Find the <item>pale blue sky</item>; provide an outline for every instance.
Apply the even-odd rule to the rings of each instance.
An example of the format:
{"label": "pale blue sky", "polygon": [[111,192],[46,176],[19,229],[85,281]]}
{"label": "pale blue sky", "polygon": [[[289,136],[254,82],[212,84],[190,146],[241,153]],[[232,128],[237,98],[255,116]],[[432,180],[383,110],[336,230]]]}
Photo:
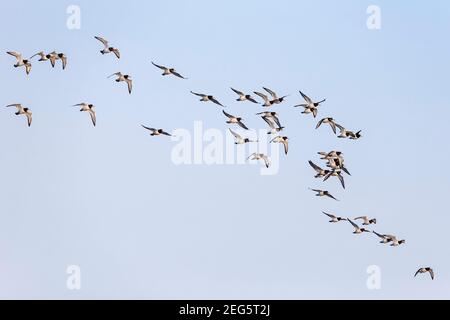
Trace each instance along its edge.
{"label": "pale blue sky", "polygon": [[[421,2],[391,1],[151,1],[47,1],[0,2],[1,52],[16,50],[28,57],[40,50],[65,52],[69,58],[68,70],[51,69],[47,63],[35,63],[30,77],[12,67],[14,59],[4,53],[0,55],[0,105],[20,102],[32,109],[35,121],[30,129],[7,108],[0,109],[0,298],[129,298],[148,299],[247,298],[286,299],[335,298],[339,299],[450,298],[450,264],[448,242],[450,174],[446,162],[450,156],[447,128],[450,115],[448,98],[450,3],[446,1]],[[231,113],[242,114],[252,127],[264,127],[261,120],[253,116],[261,107],[236,103],[230,85],[250,92],[266,86],[291,95],[285,103],[276,107],[292,141],[289,157],[283,157],[279,175],[263,177],[256,166],[175,166],[170,159],[173,142],[151,138],[139,125],[143,123],[172,130],[178,128],[192,129],[195,120],[203,120],[205,127],[226,129],[223,116],[215,105],[201,104],[188,91],[212,92],[227,104]],[[320,115],[334,117],[348,127],[363,130],[364,138],[357,142],[337,140],[327,129],[314,130],[316,122],[291,106],[300,102],[299,89],[316,98],[327,98]],[[345,192],[334,182],[323,184],[315,180],[307,161],[316,158],[316,151],[343,150],[353,176],[347,179],[348,187]],[[365,214],[378,218],[376,230],[408,239],[405,246],[397,248],[382,246],[373,235],[354,236],[350,224],[330,225],[320,211],[324,210],[352,217]],[[77,292],[66,290],[66,266],[79,264],[82,274],[82,290]],[[366,8],[373,3],[382,9],[382,29],[376,32],[366,29]],[[106,76],[119,70],[134,76],[135,90],[132,96]],[[382,290],[371,291],[366,288],[366,267],[379,264],[382,272]],[[100,55],[101,45],[93,38],[101,34],[122,50],[122,60]],[[84,101],[97,105],[98,127],[92,128],[87,116],[68,106]],[[187,81],[162,77],[149,61],[174,66],[191,79]],[[81,6],[81,30],[66,29],[66,7],[72,4]],[[340,203],[315,198],[307,187],[325,187],[341,199]],[[427,276],[412,278],[418,266],[434,266],[437,280],[431,282]]]}

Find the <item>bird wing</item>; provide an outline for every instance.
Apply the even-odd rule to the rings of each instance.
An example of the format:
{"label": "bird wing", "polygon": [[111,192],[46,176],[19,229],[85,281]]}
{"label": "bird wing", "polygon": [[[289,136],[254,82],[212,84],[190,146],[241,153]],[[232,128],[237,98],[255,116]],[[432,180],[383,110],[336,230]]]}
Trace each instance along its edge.
{"label": "bird wing", "polygon": [[340,174],[338,174],[338,177],[341,183],[343,188],[345,189],[345,182],[344,177]]}
{"label": "bird wing", "polygon": [[258,103],[255,99],[250,96],[246,98],[248,99],[246,100],[248,100],[256,104]]}
{"label": "bird wing", "polygon": [[96,36],[95,35],[95,39],[96,39],[102,43],[105,47],[106,48],[110,47],[109,46],[108,41],[103,38]]}
{"label": "bird wing", "polygon": [[247,126],[241,121],[239,121],[238,124],[239,126],[246,130],[249,130]]}
{"label": "bird wing", "polygon": [[19,111],[22,107],[22,105],[21,104],[12,104],[5,106],[8,107],[16,107]]}
{"label": "bird wing", "polygon": [[325,119],[326,118],[322,119],[321,119],[316,126],[316,129],[318,129],[323,123]]}
{"label": "bird wing", "polygon": [[244,93],[231,87],[231,90],[237,94],[241,96],[245,94]]}
{"label": "bird wing", "polygon": [[337,217],[333,215],[322,211],[322,213],[333,219],[334,219]]}
{"label": "bird wing", "polygon": [[265,155],[263,155],[262,158],[264,161],[267,169],[268,167],[269,169],[271,162],[270,164],[270,159]]}
{"label": "bird wing", "polygon": [[213,97],[214,98],[210,99],[212,102],[220,106],[224,107],[217,99]]}
{"label": "bird wing", "polygon": [[271,95],[275,100],[279,98],[278,97],[277,94],[272,90],[264,87],[262,88]]}
{"label": "bird wing", "polygon": [[339,201],[339,200],[335,198],[332,194],[328,193],[326,195],[330,198],[335,199],[333,200]]}
{"label": "bird wing", "polygon": [[117,49],[113,49],[112,51],[116,56],[119,60],[121,56],[120,54],[120,51]]}
{"label": "bird wing", "polygon": [[65,70],[65,69],[67,65],[67,57],[65,56],[63,56],[61,57],[62,65],[63,70]]}
{"label": "bird wing", "polygon": [[122,73],[121,72],[117,72],[113,74],[107,77],[110,78],[114,76],[121,77],[122,75]]}
{"label": "bird wing", "polygon": [[129,93],[130,94],[132,93],[133,85],[133,81],[130,79],[126,79],[127,84]]}
{"label": "bird wing", "polygon": [[242,137],[238,134],[232,130],[230,128],[229,130],[233,135],[234,137],[238,139],[242,139]]}
{"label": "bird wing", "polygon": [[310,166],[316,171],[318,172],[323,171],[323,169],[311,161],[309,161]]}
{"label": "bird wing", "polygon": [[289,144],[287,140],[283,140],[282,142],[284,146],[285,153],[287,156],[289,149]]}
{"label": "bird wing", "polygon": [[42,51],[35,54],[36,55],[31,56],[29,60],[30,60],[37,56],[42,56],[40,57],[44,56],[44,54]]}
{"label": "bird wing", "polygon": [[380,238],[382,239],[386,239],[386,237],[385,236],[380,234],[375,231],[371,231]]}
{"label": "bird wing", "polygon": [[164,131],[159,132],[162,134],[168,136],[172,136],[172,135],[163,130]]}
{"label": "bird wing", "polygon": [[28,127],[30,127],[32,123],[32,114],[28,112],[26,114],[28,125]]}
{"label": "bird wing", "polygon": [[311,103],[313,103],[311,99],[301,91],[299,91],[302,96],[306,102]]}
{"label": "bird wing", "polygon": [[353,220],[365,220],[368,218],[365,216],[360,216],[362,217],[358,217]]}
{"label": "bird wing", "polygon": [[270,101],[269,100],[267,96],[268,95],[266,95],[262,93],[256,92],[257,91],[253,92],[260,97],[266,102]]}
{"label": "bird wing", "polygon": [[349,219],[346,219],[357,229],[359,229],[359,226]]}
{"label": "bird wing", "polygon": [[175,76],[182,79],[188,79],[186,78],[176,71],[172,71],[171,73]]}
{"label": "bird wing", "polygon": [[419,269],[415,272],[414,277],[415,277],[421,272],[422,268]]}
{"label": "bird wing", "polygon": [[191,91],[191,93],[197,96],[201,97],[205,97],[207,95],[199,93],[198,93]]}
{"label": "bird wing", "polygon": [[87,111],[89,112],[93,125],[94,125],[95,128],[96,124],[96,114],[94,110],[91,109]]}
{"label": "bird wing", "polygon": [[10,51],[6,53],[8,54],[15,57],[17,60],[21,60],[22,59],[22,55],[19,53]]}
{"label": "bird wing", "polygon": [[276,124],[272,119],[272,118],[267,117],[263,116],[262,119],[268,124],[270,128],[274,129],[276,128]]}
{"label": "bird wing", "polygon": [[152,131],[153,132],[157,130],[155,128],[151,128],[143,125],[140,125],[147,130]]}
{"label": "bird wing", "polygon": [[156,67],[160,69],[164,70],[168,69],[164,66],[163,66],[156,64],[152,61],[151,63]]}
{"label": "bird wing", "polygon": [[230,114],[229,114],[223,110],[223,114],[227,117],[231,119],[234,118],[236,117],[234,116]]}
{"label": "bird wing", "polygon": [[432,279],[433,280],[434,280],[434,276],[435,277],[433,269],[430,268],[429,271],[430,275]]}
{"label": "bird wing", "polygon": [[32,66],[29,62],[25,67],[26,67],[26,73],[27,75],[31,72],[32,68]]}

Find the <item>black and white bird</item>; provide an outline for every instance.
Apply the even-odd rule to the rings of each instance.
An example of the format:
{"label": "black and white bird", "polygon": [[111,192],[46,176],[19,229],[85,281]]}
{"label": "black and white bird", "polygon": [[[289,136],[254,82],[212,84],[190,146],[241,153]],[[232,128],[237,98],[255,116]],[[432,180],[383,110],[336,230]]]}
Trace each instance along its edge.
{"label": "black and white bird", "polygon": [[418,269],[415,274],[414,277],[415,277],[419,274],[429,273],[432,280],[434,280],[435,276],[434,270],[430,267],[423,267],[419,269]]}
{"label": "black and white bird", "polygon": [[330,172],[330,170],[325,170],[320,167],[310,160],[309,163],[312,168],[316,171],[316,175],[315,178],[322,178],[327,176]]}
{"label": "black and white bird", "polygon": [[327,117],[320,120],[317,125],[316,128],[317,129],[323,124],[329,124],[335,135],[336,133],[336,124],[335,120],[331,117]]}
{"label": "black and white bird", "polygon": [[157,129],[148,127],[144,125],[142,125],[143,128],[151,132],[150,136],[159,136],[163,135],[168,136],[173,136],[164,130],[162,129]]}
{"label": "black and white bird", "polygon": [[371,224],[375,224],[377,223],[377,219],[372,219],[367,216],[361,216],[354,219],[355,220],[361,220],[363,221],[363,225],[366,226],[373,225]]}
{"label": "black and white bird", "polygon": [[378,236],[381,240],[380,243],[385,244],[387,244],[391,242],[392,240],[392,236],[383,234],[380,234],[375,231],[373,231],[374,234]]}
{"label": "black and white bird", "polygon": [[100,51],[102,54],[103,55],[107,54],[114,53],[117,58],[120,59],[121,55],[120,56],[120,51],[116,48],[113,47],[109,45],[109,42],[105,39],[101,37],[97,36],[94,37],[104,45],[104,49]]}
{"label": "black and white bird", "polygon": [[273,104],[267,95],[260,92],[254,91],[254,95],[255,94],[261,98],[262,98],[264,102],[263,102],[262,106],[265,107],[271,107]]}
{"label": "black and white bird", "polygon": [[16,58],[17,61],[14,65],[15,68],[21,67],[25,67],[25,70],[27,75],[31,72],[32,66],[31,62],[29,60],[25,59],[23,59],[22,54],[17,52],[10,51],[6,53]]}
{"label": "black and white bird", "polygon": [[279,143],[283,144],[285,153],[287,156],[289,149],[289,138],[286,136],[277,136],[270,142],[273,143]]}
{"label": "black and white bird", "polygon": [[308,114],[312,113],[315,119],[317,116],[318,112],[318,108],[322,103],[326,101],[326,99],[324,99],[318,102],[315,102],[301,91],[299,91],[306,103],[299,104],[294,106],[295,107],[303,107],[304,109],[303,114]]}
{"label": "black and white bird", "polygon": [[270,102],[271,105],[277,104],[281,104],[288,96],[288,95],[282,97],[278,97],[277,93],[270,89],[265,87],[262,88],[271,95],[272,99]]}
{"label": "black and white bird", "polygon": [[249,101],[256,104],[258,103],[251,95],[247,94],[244,93],[240,91],[233,88],[230,89],[240,97],[236,100],[240,102],[247,101]]}
{"label": "black and white bird", "polygon": [[257,115],[260,115],[265,122],[269,125],[270,129],[271,130],[267,133],[270,134],[276,134],[282,131],[283,131],[284,127],[282,127],[278,117],[278,114],[275,112],[260,112],[262,113],[257,113]]}
{"label": "black and white bird", "polygon": [[322,211],[322,213],[330,218],[331,218],[330,223],[337,223],[343,221],[347,221],[347,218],[340,217],[332,214],[328,213]]}
{"label": "black and white bird", "polygon": [[311,188],[309,189],[315,192],[317,197],[328,197],[337,201],[339,201],[339,200],[335,198],[332,194],[329,193],[329,191],[317,189],[311,189]]}
{"label": "black and white bird", "polygon": [[235,138],[235,144],[240,145],[242,145],[248,143],[259,142],[257,141],[251,140],[248,138],[243,138],[242,136],[230,129],[229,130],[231,133]]}
{"label": "black and white bird", "polygon": [[250,160],[256,160],[258,161],[263,160],[266,167],[267,168],[269,168],[271,164],[271,162],[268,156],[264,154],[260,153],[254,153],[247,159]]}
{"label": "black and white bird", "polygon": [[30,127],[32,122],[32,113],[30,109],[26,107],[23,107],[22,104],[11,104],[6,106],[7,107],[15,107],[17,108],[17,112],[14,114],[18,116],[21,115],[25,115],[27,118],[28,127]]}
{"label": "black and white bird", "polygon": [[349,219],[347,219],[352,225],[355,229],[354,234],[361,234],[365,232],[371,232],[371,231],[364,228],[362,228],[360,227],[351,220]]}
{"label": "black and white bird", "polygon": [[119,83],[120,82],[126,82],[128,89],[129,94],[133,93],[132,92],[133,86],[133,81],[131,77],[132,76],[122,74],[121,72],[117,72],[107,77],[110,78],[116,75],[116,79],[115,81]]}
{"label": "black and white bird", "polygon": [[182,79],[187,79],[179,73],[173,68],[171,68],[160,65],[157,64],[152,61],[151,63],[156,67],[162,70],[163,70],[163,72],[162,76],[165,76],[172,75]]}
{"label": "black and white bird", "polygon": [[248,130],[249,130],[247,126],[241,121],[244,120],[240,117],[237,117],[227,113],[228,112],[223,111],[223,114],[230,119],[226,122],[229,124],[236,124],[243,128],[243,129]]}
{"label": "black and white bird", "polygon": [[96,113],[94,109],[96,107],[92,104],[84,103],[80,103],[73,106],[77,107],[81,107],[80,112],[86,112],[90,115],[92,123],[95,128],[96,124]]}
{"label": "black and white bird", "polygon": [[213,95],[209,95],[200,93],[198,93],[191,91],[192,94],[197,96],[201,97],[200,101],[205,102],[212,102],[222,107],[226,107],[220,103]]}

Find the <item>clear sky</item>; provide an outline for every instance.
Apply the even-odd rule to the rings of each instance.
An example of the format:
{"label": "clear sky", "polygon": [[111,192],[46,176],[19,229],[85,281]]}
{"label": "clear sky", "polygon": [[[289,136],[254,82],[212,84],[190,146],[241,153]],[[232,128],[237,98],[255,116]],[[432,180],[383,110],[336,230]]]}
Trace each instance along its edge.
{"label": "clear sky", "polygon": [[[50,1],[1,1],[0,6],[1,46],[0,65],[0,105],[21,102],[33,111],[34,121],[31,128],[9,108],[0,108],[0,298],[49,298],[206,299],[210,298],[331,299],[450,298],[449,209],[450,174],[446,163],[450,155],[447,130],[450,114],[448,97],[450,9],[449,1],[303,1]],[[225,119],[216,105],[200,103],[189,91],[211,92],[228,105],[229,112],[243,116],[251,128],[264,128],[264,122],[253,115],[263,107],[236,102],[230,86],[250,92],[266,86],[290,97],[276,108],[291,140],[289,156],[281,156],[279,174],[262,177],[258,166],[228,165],[175,165],[171,158],[174,141],[150,137],[140,124],[165,128],[193,130],[194,121],[203,121],[203,127],[226,131]],[[327,127],[315,130],[316,121],[291,106],[301,102],[298,89],[316,98],[327,98],[319,116],[330,116],[351,129],[362,129],[364,136],[360,141],[338,140]],[[352,176],[347,178],[348,189],[343,192],[336,180],[325,184],[315,180],[307,160],[317,160],[316,151],[343,150]],[[330,225],[322,210],[350,217],[369,215],[379,219],[375,231],[396,234],[408,242],[397,249],[381,245],[373,234],[353,235],[351,224]],[[41,50],[65,52],[70,60],[66,71],[36,61],[28,78],[23,69],[13,69],[14,59],[4,52],[16,50],[28,57]],[[66,289],[67,266],[80,265],[82,290],[76,291]],[[122,60],[100,55],[101,44],[93,38],[102,35],[121,50]],[[379,5],[382,14],[381,30],[369,30],[366,25],[368,5]],[[133,76],[135,87],[132,95],[107,76],[120,70]],[[91,102],[97,106],[98,126],[93,128],[87,115],[69,106],[81,102]],[[149,61],[176,67],[190,79],[163,78]],[[68,5],[81,7],[81,30],[69,30],[66,26]],[[381,271],[381,290],[369,290],[366,285],[369,265],[378,265]],[[308,187],[329,189],[341,202],[315,198]],[[434,282],[426,275],[413,279],[414,272],[421,266],[432,266],[437,274]]]}

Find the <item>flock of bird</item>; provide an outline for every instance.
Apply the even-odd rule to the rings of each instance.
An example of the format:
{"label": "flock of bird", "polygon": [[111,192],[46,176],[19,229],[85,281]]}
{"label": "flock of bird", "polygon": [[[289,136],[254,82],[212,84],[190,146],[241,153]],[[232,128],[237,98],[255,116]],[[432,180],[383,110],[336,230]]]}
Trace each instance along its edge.
{"label": "flock of bird", "polygon": [[[310,160],[309,165],[315,170],[315,178],[325,181],[333,177],[337,178],[344,189],[346,188],[344,174],[351,175],[346,167],[343,153],[339,151],[332,151],[328,152],[319,152],[320,159],[325,161],[326,168],[324,169]],[[354,229],[354,234],[372,233],[381,239],[380,243],[395,247],[404,244],[405,240],[399,240],[397,236],[380,233],[368,230],[367,226],[376,225],[377,220],[366,216],[357,217],[353,219],[342,217],[323,211],[323,214],[330,218],[330,223],[349,222]],[[21,53],[10,51],[6,53],[16,58],[15,68],[24,67],[27,75],[31,72],[32,68],[31,60],[36,57],[40,57],[38,61],[42,62],[49,61],[54,69],[57,61],[61,61],[62,69],[66,69],[68,61],[66,54],[54,51],[47,54],[42,51],[38,52],[29,59],[24,59]],[[230,88],[238,97],[237,102],[250,102],[254,104],[260,104],[264,109],[284,103],[289,95],[280,96],[273,90],[263,87],[264,93],[256,91],[252,93],[261,99],[260,103],[255,97],[234,88]],[[283,145],[286,156],[289,150],[289,138],[279,134],[284,130],[277,112],[268,110],[255,114],[264,120],[269,127],[267,134],[273,136],[269,143],[278,143]],[[355,140],[362,138],[361,130],[354,132],[339,124],[331,117],[327,117],[320,120],[316,125],[316,129],[328,124],[337,138]],[[318,116],[319,108],[326,100],[315,101],[301,91],[300,92],[303,102],[294,106],[303,108],[302,114],[308,115],[312,113],[313,119]],[[95,38],[105,47],[99,52],[103,55],[108,54],[114,54],[118,60],[122,58],[119,49],[111,46],[106,39],[96,36]],[[245,130],[250,130],[245,124],[243,118],[231,114],[222,109],[222,113],[227,119],[226,124],[236,125]],[[115,72],[107,78],[116,77],[116,83],[124,82],[127,86],[130,95],[133,90],[133,82],[132,77],[121,72]],[[87,112],[90,116],[93,126],[96,127],[96,113],[94,104],[82,102],[73,106],[80,107],[80,112]],[[17,108],[15,115],[26,115],[28,127],[32,124],[32,111],[18,102],[7,106]],[[213,95],[190,91],[194,95],[200,98],[201,102],[210,102],[222,108],[226,107]],[[173,76],[184,80],[188,79],[172,68],[156,64],[152,61],[153,66],[163,71],[162,76]],[[260,153],[253,153],[247,160],[262,161],[268,169],[272,163],[268,155]],[[230,128],[231,133],[235,139],[235,144],[239,145],[258,142],[235,132]],[[142,125],[143,128],[149,131],[151,136],[173,136],[165,130]],[[328,190],[312,189],[318,197],[327,197],[339,202]],[[430,267],[421,267],[414,275],[429,273],[434,280],[434,270]],[[362,226],[357,225],[356,221],[362,221]],[[340,133],[336,135],[339,128]]]}

